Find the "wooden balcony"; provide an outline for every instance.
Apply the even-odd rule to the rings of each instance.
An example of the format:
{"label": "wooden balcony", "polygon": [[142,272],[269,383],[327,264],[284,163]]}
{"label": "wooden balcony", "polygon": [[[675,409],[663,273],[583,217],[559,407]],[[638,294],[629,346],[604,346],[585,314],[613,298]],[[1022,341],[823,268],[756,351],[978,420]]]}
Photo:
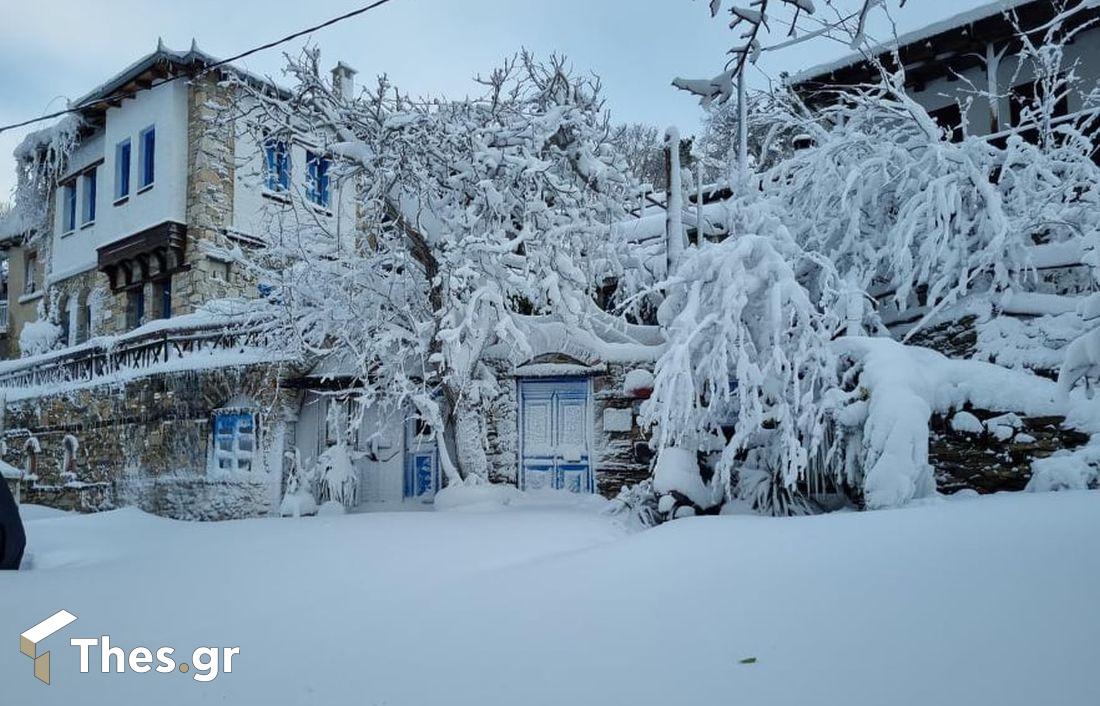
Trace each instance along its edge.
{"label": "wooden balcony", "polygon": [[0,388],[30,388],[88,382],[125,372],[158,372],[157,368],[174,369],[169,363],[194,357],[195,368],[216,367],[228,361],[218,359],[217,353],[236,354],[255,353],[258,360],[263,357],[265,334],[261,327],[232,326],[223,321],[200,324],[184,324],[174,327],[167,321],[147,332],[138,331],[117,337],[98,338],[81,345],[29,358],[0,363]]}

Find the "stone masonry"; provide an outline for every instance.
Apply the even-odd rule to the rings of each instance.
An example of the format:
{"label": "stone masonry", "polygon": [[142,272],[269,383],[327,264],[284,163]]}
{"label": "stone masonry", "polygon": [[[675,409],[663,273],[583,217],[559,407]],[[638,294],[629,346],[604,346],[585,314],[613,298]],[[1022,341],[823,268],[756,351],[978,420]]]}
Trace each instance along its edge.
{"label": "stone masonry", "polygon": [[[273,448],[271,444],[284,445],[289,435],[281,433],[299,405],[298,393],[279,387],[279,373],[266,364],[151,375],[121,384],[95,386],[52,395],[7,401],[4,425],[5,461],[32,474],[32,479],[25,482],[24,499],[38,498],[47,504],[85,511],[105,509],[120,504],[133,504],[152,512],[178,518],[209,520],[266,514],[270,509],[271,488],[281,484],[283,448]],[[260,448],[250,477],[212,478],[206,477],[211,440],[212,411],[227,406],[246,404],[259,412]],[[74,437],[79,445],[69,477],[62,474],[66,437]]]}

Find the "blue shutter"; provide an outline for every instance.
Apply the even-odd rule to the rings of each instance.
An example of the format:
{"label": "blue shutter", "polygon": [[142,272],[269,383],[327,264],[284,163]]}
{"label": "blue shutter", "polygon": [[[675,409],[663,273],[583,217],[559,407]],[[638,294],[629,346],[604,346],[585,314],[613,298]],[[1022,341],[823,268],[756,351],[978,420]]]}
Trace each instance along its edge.
{"label": "blue shutter", "polygon": [[267,190],[278,192],[289,190],[289,150],[286,142],[272,138],[265,143],[266,181]]}
{"label": "blue shutter", "polygon": [[319,175],[319,156],[312,152],[307,152],[306,158],[307,170],[307,197],[312,203],[320,204]]}
{"label": "blue shutter", "polygon": [[318,185],[319,197],[321,205],[328,207],[330,203],[329,184],[329,174],[330,160],[322,157],[318,162]]}
{"label": "blue shutter", "polygon": [[84,197],[83,220],[85,224],[90,223],[95,221],[96,215],[97,182],[97,171],[94,169],[84,174]]}
{"label": "blue shutter", "polygon": [[129,138],[118,144],[116,151],[116,200],[121,199],[129,195],[130,189],[131,155],[131,144]]}
{"label": "blue shutter", "polygon": [[141,135],[141,179],[140,186],[144,188],[153,184],[155,177],[155,125],[144,130]]}

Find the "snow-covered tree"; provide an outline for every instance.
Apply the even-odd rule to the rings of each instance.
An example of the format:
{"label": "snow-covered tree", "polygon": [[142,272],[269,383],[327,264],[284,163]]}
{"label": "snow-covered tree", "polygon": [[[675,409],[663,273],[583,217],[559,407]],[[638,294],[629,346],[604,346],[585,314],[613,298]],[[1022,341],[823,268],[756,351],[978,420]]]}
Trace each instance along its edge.
{"label": "snow-covered tree", "polygon": [[[705,215],[729,234],[726,242],[689,247],[679,269],[666,285],[661,321],[668,329],[669,347],[657,366],[657,386],[644,415],[656,427],[658,448],[722,449],[713,462],[720,475],[709,487],[744,498],[767,512],[800,510],[798,485],[822,473],[833,487],[849,487],[876,508],[900,503],[934,490],[927,454],[929,402],[902,427],[887,403],[892,383],[881,383],[882,363],[863,360],[878,347],[830,344],[831,337],[869,332],[885,335],[882,316],[898,309],[923,314],[910,334],[970,295],[986,295],[1027,288],[1032,278],[1031,245],[1075,239],[1096,240],[1100,224],[1100,170],[1092,160],[1091,120],[1054,121],[1054,107],[1067,90],[1094,95],[1063,62],[1063,46],[1073,33],[1061,24],[1076,5],[1067,2],[1067,10],[1024,43],[1019,61],[1034,67],[1039,86],[1024,118],[1025,129],[998,142],[967,134],[957,142],[904,91],[904,76],[881,69],[879,82],[835,91],[830,99],[810,108],[799,96],[782,90],[749,102],[748,124],[763,138],[753,142],[755,172],[730,175],[737,199]],[[1068,386],[1090,372],[1090,339],[1074,346],[1074,368],[1063,374]],[[779,297],[783,318],[768,318],[766,303]],[[865,292],[875,292],[881,306],[875,310]],[[891,349],[888,361],[906,360]],[[907,473],[896,472],[904,456]]]}
{"label": "snow-covered tree", "polygon": [[635,183],[623,175],[625,164],[612,145],[598,80],[574,75],[560,56],[542,62],[525,53],[478,80],[482,94],[462,101],[411,100],[381,78],[372,91],[352,97],[319,78],[316,54],[309,53],[287,65],[296,85],[289,97],[249,88],[243,116],[263,141],[279,131],[307,133],[338,161],[333,178],[353,181],[358,191],[358,233],[352,244],[327,231],[301,199],[293,198],[294,217],[284,217],[264,236],[265,246],[245,256],[246,263],[271,287],[268,311],[276,316],[277,339],[298,353],[334,356],[356,379],[360,405],[402,414],[410,405],[440,437],[440,462],[450,484],[489,477],[482,404],[498,394],[497,380],[484,355],[491,345],[526,351],[530,314],[552,314],[574,327],[587,327],[596,289],[618,270],[618,257],[608,236],[609,223],[619,220]]}
{"label": "snow-covered tree", "polygon": [[671,278],[662,285],[667,296],[658,313],[668,340],[668,347],[657,363],[653,395],[643,406],[643,420],[654,427],[657,448],[683,447],[691,451],[715,451],[711,505],[733,495],[749,502],[758,510],[773,514],[797,513],[806,509],[796,490],[826,442],[827,407],[822,401],[839,394],[837,366],[828,342],[840,325],[838,301],[843,291],[830,262],[801,249],[765,201],[742,198],[723,209],[728,237],[718,243],[705,242],[687,249]]}
{"label": "snow-covered tree", "polygon": [[[720,0],[709,0],[710,15],[715,18],[725,6],[731,18],[730,28],[738,34],[737,43],[728,52],[729,58],[721,74],[709,79],[675,79],[672,85],[701,97],[704,105],[724,103],[736,94],[735,80],[748,63],[755,63],[763,52],[784,49],[798,43],[820,37],[824,37],[843,42],[855,50],[864,44],[867,21],[873,9],[886,5],[886,0],[858,0],[850,10],[849,4],[831,0],[821,0],[825,10],[818,13],[819,7],[811,0],[751,0],[747,3],[733,2],[727,4]],[[773,27],[786,29],[786,36],[774,44],[764,45]],[[805,30],[799,30],[798,21],[803,19],[811,26]],[[899,5],[904,5],[906,0],[899,0]]]}
{"label": "snow-covered tree", "polygon": [[6,213],[0,214],[0,233],[6,236],[15,235],[42,234],[45,230],[50,195],[58,179],[64,175],[70,155],[78,143],[84,121],[76,114],[68,116],[49,126],[28,134],[14,150],[16,165],[16,185],[13,196],[13,201]]}
{"label": "snow-covered tree", "polygon": [[612,134],[612,140],[615,146],[623,154],[628,172],[641,184],[650,186],[654,191],[663,191],[667,186],[667,179],[663,138],[660,130],[653,126],[640,123],[632,123],[617,127]]}

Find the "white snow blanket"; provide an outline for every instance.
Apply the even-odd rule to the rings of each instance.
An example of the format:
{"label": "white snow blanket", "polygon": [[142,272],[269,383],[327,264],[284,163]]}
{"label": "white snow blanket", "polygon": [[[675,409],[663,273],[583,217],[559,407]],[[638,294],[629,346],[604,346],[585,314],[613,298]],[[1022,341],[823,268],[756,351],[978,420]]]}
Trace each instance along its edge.
{"label": "white snow blanket", "polygon": [[[560,502],[515,504],[488,512],[417,512],[189,525],[128,510],[80,517],[24,506],[33,570],[0,574],[0,634],[12,636],[10,648],[0,651],[5,704],[385,704],[399,706],[758,704],[804,706],[809,702],[850,706],[1100,704],[1097,586],[1100,582],[1100,492],[1012,494],[881,512],[780,519],[733,515],[683,520],[632,535],[595,512]],[[93,652],[94,673],[79,674],[79,653],[70,638],[105,635],[124,647],[171,645],[188,653],[198,644],[240,647],[232,672],[202,684],[190,674],[98,674],[98,653]],[[43,643],[52,653],[52,686],[34,680],[31,662],[15,648],[14,636],[62,608],[79,617],[69,629]]]}

